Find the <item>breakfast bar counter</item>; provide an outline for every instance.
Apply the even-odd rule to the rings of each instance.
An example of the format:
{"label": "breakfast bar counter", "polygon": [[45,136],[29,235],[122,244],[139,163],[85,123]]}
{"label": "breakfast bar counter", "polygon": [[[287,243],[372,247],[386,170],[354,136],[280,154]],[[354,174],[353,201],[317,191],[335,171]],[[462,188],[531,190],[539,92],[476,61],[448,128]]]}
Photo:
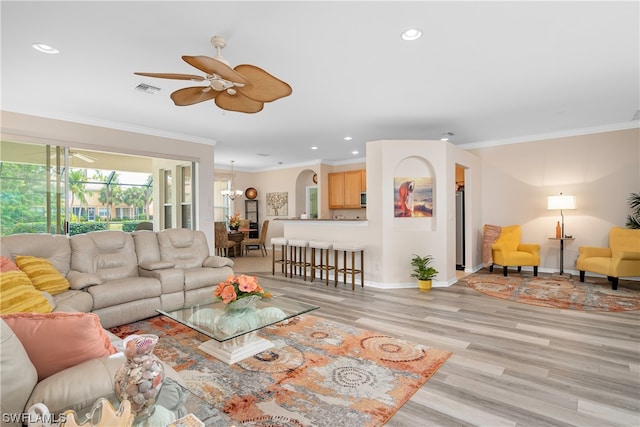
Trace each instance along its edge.
{"label": "breakfast bar counter", "polygon": [[284,224],[284,237],[288,239],[295,239],[314,240],[330,242],[345,242],[358,241],[366,244],[369,229],[367,219],[302,219],[298,218],[284,219],[276,219]]}

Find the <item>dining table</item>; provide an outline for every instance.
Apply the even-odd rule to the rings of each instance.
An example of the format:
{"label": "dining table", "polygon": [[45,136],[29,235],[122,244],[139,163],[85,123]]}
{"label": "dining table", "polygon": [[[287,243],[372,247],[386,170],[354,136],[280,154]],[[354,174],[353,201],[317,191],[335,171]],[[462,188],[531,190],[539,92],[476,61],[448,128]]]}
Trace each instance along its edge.
{"label": "dining table", "polygon": [[242,242],[247,235],[250,230],[248,229],[240,229],[236,230],[230,230],[228,233],[228,240],[235,243],[234,250],[234,256],[242,256]]}

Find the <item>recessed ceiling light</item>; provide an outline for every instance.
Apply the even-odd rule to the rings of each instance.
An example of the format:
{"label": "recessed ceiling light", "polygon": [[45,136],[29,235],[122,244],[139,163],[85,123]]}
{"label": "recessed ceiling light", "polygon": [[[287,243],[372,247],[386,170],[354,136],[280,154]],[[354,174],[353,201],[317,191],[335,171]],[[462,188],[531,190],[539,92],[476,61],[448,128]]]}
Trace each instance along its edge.
{"label": "recessed ceiling light", "polygon": [[357,155],[359,152],[356,150],[352,151],[353,156],[354,155]]}
{"label": "recessed ceiling light", "polygon": [[316,146],[312,146],[311,148],[312,150],[316,150],[319,148]]}
{"label": "recessed ceiling light", "polygon": [[403,32],[401,36],[403,40],[407,41],[411,41],[419,39],[422,35],[422,31],[420,29],[416,28],[409,28]]}
{"label": "recessed ceiling light", "polygon": [[344,137],[345,142],[346,141],[349,141],[353,139],[351,138],[353,137],[348,136]]}
{"label": "recessed ceiling light", "polygon": [[41,52],[51,54],[55,54],[59,53],[59,50],[52,46],[42,43],[35,43],[31,46],[35,49]]}

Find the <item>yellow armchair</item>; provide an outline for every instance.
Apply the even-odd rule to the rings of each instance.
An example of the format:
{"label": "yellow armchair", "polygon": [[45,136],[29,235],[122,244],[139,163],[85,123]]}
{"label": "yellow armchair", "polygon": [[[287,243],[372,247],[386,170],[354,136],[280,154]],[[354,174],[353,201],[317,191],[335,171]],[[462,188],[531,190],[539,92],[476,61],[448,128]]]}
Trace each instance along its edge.
{"label": "yellow armchair", "polygon": [[[491,251],[490,270],[492,273],[494,264],[503,265],[503,273],[505,277],[508,275],[508,267],[517,267],[519,273],[522,266],[533,266],[534,277],[538,275],[538,267],[540,264],[540,258],[539,254],[540,248],[540,244],[525,243],[521,243],[521,228],[518,224],[499,228],[499,236],[490,247]],[[487,226],[485,226],[485,233],[487,233]]]}
{"label": "yellow armchair", "polygon": [[612,286],[612,290],[616,290],[618,286],[618,279],[621,277],[635,277],[640,276],[640,229],[629,229],[618,227],[613,227],[609,233],[609,248],[583,246],[579,247],[579,255],[576,264],[580,274],[580,281],[584,283],[585,273],[587,271],[599,274],[606,275]]}

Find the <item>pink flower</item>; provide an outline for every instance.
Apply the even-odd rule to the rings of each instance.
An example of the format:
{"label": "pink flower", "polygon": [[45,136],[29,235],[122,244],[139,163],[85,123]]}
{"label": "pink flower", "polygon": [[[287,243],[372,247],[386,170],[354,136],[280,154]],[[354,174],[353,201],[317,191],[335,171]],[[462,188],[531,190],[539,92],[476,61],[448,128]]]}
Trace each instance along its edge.
{"label": "pink flower", "polygon": [[227,304],[232,301],[236,300],[237,296],[233,285],[228,285],[224,286],[221,292],[220,296],[225,304]]}
{"label": "pink flower", "polygon": [[270,298],[272,295],[264,290],[258,283],[256,276],[241,275],[237,276],[230,275],[225,281],[219,283],[214,292],[214,296],[219,300],[221,300],[226,304],[251,295],[257,295],[266,298]]}
{"label": "pink flower", "polygon": [[241,275],[237,277],[238,287],[240,291],[249,293],[255,291],[258,287],[257,278],[258,277],[254,276]]}

